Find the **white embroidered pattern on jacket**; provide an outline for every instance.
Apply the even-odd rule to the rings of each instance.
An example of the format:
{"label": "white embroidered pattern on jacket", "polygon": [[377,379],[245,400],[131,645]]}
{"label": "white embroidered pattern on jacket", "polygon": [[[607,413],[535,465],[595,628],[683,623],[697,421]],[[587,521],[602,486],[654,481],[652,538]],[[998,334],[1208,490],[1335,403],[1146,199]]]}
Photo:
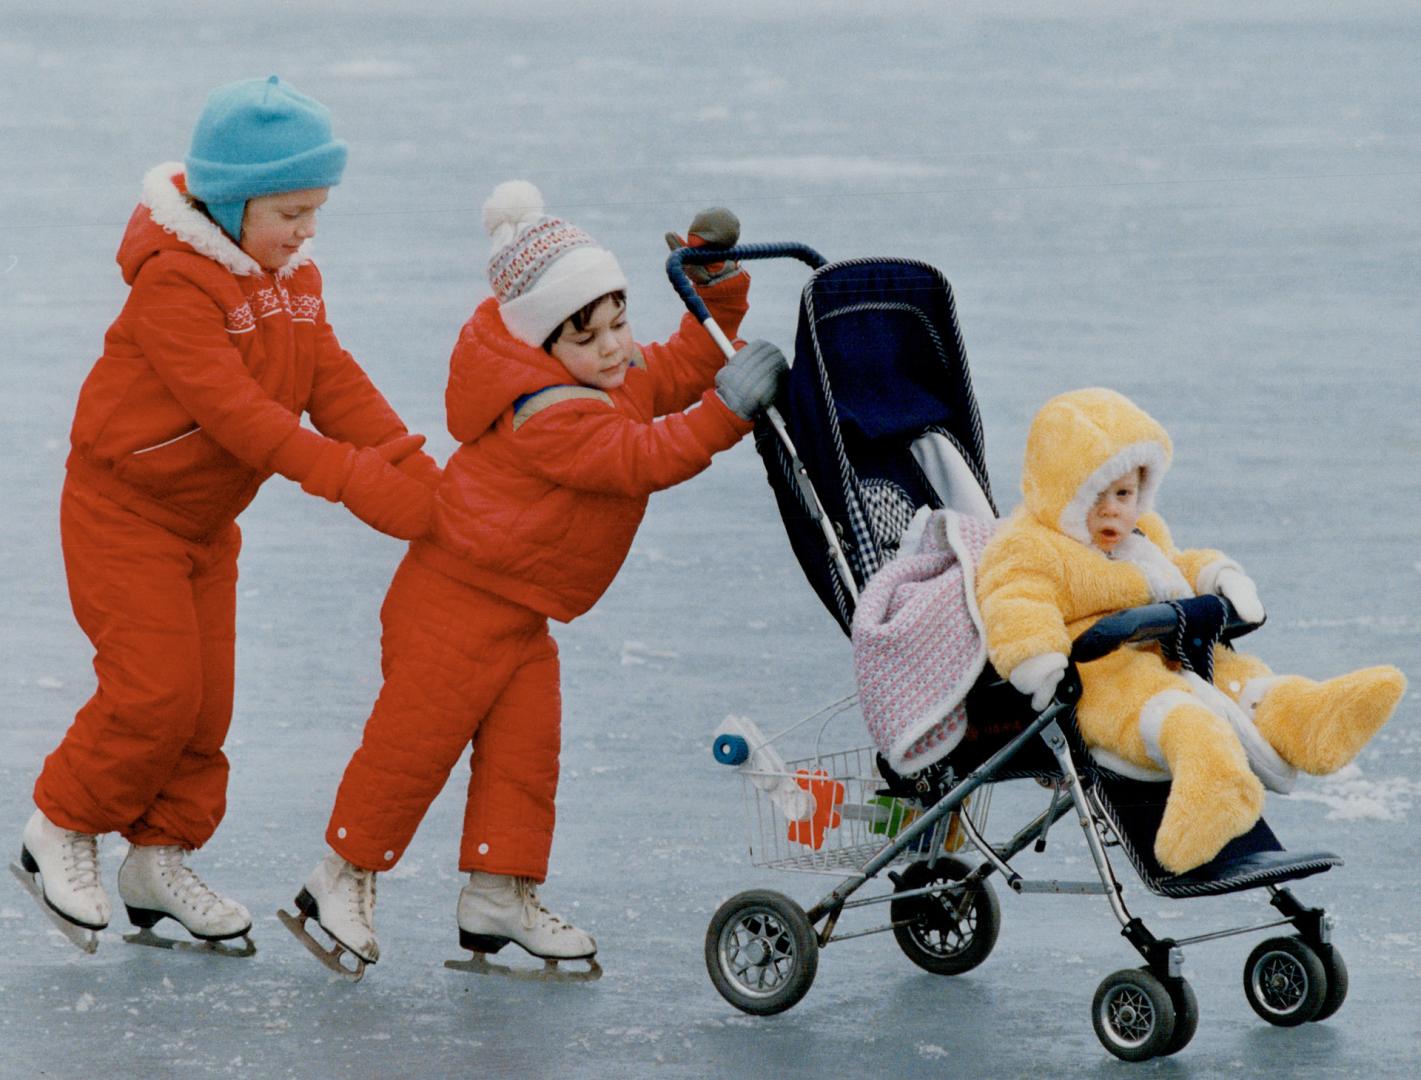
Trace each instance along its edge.
{"label": "white embroidered pattern on jacket", "polygon": [[249,333],[255,329],[257,321],[284,312],[297,322],[314,322],[320,310],[321,300],[318,295],[305,293],[292,295],[279,281],[274,286],[260,289],[253,293],[248,301],[226,313],[227,331],[234,334]]}
{"label": "white embroidered pattern on jacket", "polygon": [[321,298],[314,294],[297,294],[290,297],[290,308],[294,322],[315,322],[321,308]]}
{"label": "white embroidered pattern on jacket", "polygon": [[226,330],[232,334],[248,333],[255,329],[256,319],[249,304],[244,303],[237,308],[226,311]]}

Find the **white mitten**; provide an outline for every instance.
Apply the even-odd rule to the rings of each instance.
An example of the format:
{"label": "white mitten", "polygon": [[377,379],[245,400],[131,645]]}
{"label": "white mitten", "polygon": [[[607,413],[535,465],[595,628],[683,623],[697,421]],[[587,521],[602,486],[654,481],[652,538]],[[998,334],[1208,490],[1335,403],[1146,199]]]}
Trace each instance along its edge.
{"label": "white mitten", "polygon": [[1265,614],[1255,583],[1240,570],[1228,566],[1218,572],[1214,585],[1214,591],[1232,604],[1240,619],[1255,624],[1263,622]]}
{"label": "white mitten", "polygon": [[1056,688],[1064,674],[1068,664],[1068,658],[1058,651],[1034,656],[1017,665],[1010,674],[1009,681],[1014,688],[1022,694],[1030,696],[1032,708],[1040,713],[1051,701]]}

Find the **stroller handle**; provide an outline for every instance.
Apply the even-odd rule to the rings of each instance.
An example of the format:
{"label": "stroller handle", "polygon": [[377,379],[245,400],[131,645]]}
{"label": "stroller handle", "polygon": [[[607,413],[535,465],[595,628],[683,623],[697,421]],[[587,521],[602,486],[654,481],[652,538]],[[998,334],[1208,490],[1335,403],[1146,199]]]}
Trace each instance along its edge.
{"label": "stroller handle", "polygon": [[711,317],[708,309],[683,269],[683,263],[704,264],[733,260],[741,261],[758,259],[795,258],[816,269],[826,264],[827,260],[815,250],[800,242],[769,242],[731,246],[727,248],[683,247],[671,253],[666,260],[666,271],[671,283],[691,313],[704,325]]}
{"label": "stroller handle", "polygon": [[[667,276],[690,312],[708,332],[728,361],[735,353],[734,345],[716,322],[685,272],[683,263],[704,264],[733,260],[796,258],[816,270],[827,265],[827,259],[808,245],[798,242],[769,242],[720,248],[700,247],[682,247],[672,252],[666,260]],[[764,410],[764,415],[796,465],[797,476],[805,503],[814,507],[813,517],[824,538],[845,589],[857,601],[858,589],[837,536],[812,485],[808,481],[789,433],[777,409],[772,404]],[[717,756],[728,763],[741,749],[728,743],[723,747],[716,745]]]}

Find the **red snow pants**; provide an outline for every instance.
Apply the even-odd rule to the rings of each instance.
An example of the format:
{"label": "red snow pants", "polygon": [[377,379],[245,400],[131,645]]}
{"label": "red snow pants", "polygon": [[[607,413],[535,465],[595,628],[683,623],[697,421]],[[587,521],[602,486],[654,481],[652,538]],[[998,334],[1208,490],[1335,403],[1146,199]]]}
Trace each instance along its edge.
{"label": "red snow pants", "polygon": [[385,872],[396,864],[462,753],[471,747],[469,780],[459,860],[460,869],[545,880],[553,835],[559,763],[561,708],[558,653],[544,615],[454,579],[407,555],[394,577],[381,611],[383,685],[364,730],[362,742],[345,769],[325,836],[332,849],[358,867]]}
{"label": "red snow pants", "polygon": [[117,832],[138,845],[174,844],[198,848],[213,834],[225,811],[228,762],[222,750],[232,713],[237,563],[241,534],[234,522],[206,541],[187,540],[129,511],[71,476],[66,480],[61,499],[61,534],[70,598],[77,621],[95,648],[96,692],[79,711],[59,746],[47,758],[33,791],[36,804],[56,825],[87,833]]}

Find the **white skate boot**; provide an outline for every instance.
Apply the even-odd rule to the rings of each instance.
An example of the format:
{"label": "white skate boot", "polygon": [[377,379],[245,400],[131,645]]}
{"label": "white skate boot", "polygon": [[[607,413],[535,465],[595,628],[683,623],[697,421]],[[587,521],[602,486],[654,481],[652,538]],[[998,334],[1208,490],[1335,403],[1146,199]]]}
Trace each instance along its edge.
{"label": "white skate boot", "polygon": [[[367,965],[378,961],[379,947],[373,924],[376,895],[376,872],[355,866],[332,851],[314,869],[295,901],[299,914],[294,917],[283,910],[278,912],[279,920],[326,966],[352,981],[359,981]],[[309,933],[305,923],[312,916],[335,944],[327,949]],[[357,966],[349,968],[340,963],[340,956],[348,951]]]}
{"label": "white skate boot", "polygon": [[[471,961],[446,961],[446,966],[483,973],[548,976],[585,979],[600,977],[601,970],[595,961],[596,943],[592,936],[550,912],[538,899],[535,883],[530,879],[474,871],[459,895],[457,915],[461,946],[475,953]],[[545,961],[543,971],[529,972],[487,963],[486,955],[497,952],[512,941],[526,952]],[[587,960],[589,971],[558,971],[557,962],[565,960]]]}
{"label": "white skate boot", "polygon": [[38,808],[28,821],[23,832],[20,866],[11,865],[14,874],[43,907],[59,929],[84,951],[92,953],[97,947],[97,931],[107,927],[113,907],[100,879],[97,835],[67,830],[50,821]]}
{"label": "white skate boot", "polygon": [[[173,948],[189,944],[160,937],[152,932],[152,927],[163,918],[172,918],[212,951],[251,956],[256,951],[248,936],[252,925],[249,911],[240,903],[220,895],[203,882],[193,870],[184,864],[185,850],[177,845],[131,846],[118,874],[118,890],[130,921],[140,933],[124,936],[131,943]],[[244,937],[246,945],[241,949],[217,948],[216,943]]]}

